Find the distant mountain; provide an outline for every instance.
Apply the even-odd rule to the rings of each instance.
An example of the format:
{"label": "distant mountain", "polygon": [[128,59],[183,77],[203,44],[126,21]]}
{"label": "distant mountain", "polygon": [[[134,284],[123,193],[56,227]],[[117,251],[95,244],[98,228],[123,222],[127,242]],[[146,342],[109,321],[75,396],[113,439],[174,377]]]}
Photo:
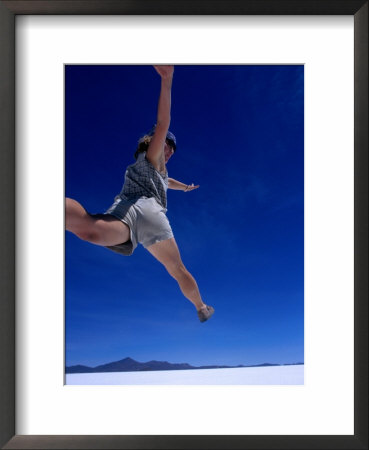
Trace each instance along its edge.
{"label": "distant mountain", "polygon": [[165,370],[177,370],[194,369],[194,367],[187,364],[172,364],[168,362],[164,361],[152,361],[141,363],[136,361],[128,357],[124,359],[119,361],[118,361],[98,366],[92,369],[93,372],[112,372],[135,371],[142,371]]}
{"label": "distant mountain", "polygon": [[[273,366],[278,366],[281,364],[272,364],[266,363],[258,365],[246,366],[242,365],[234,366],[225,366],[227,365],[220,366],[216,365],[212,366],[199,366],[201,367],[192,366],[186,363],[170,363],[166,361],[160,361],[138,362],[129,357],[128,357],[118,361],[94,367],[90,367],[82,365],[77,365],[66,367],[66,374],[85,373],[118,372],[149,371],[178,370],[226,368],[254,367]],[[295,363],[299,365],[304,363]]]}
{"label": "distant mountain", "polygon": [[87,366],[79,365],[74,365],[76,366],[66,367],[66,373],[89,373],[94,371],[93,368]]}

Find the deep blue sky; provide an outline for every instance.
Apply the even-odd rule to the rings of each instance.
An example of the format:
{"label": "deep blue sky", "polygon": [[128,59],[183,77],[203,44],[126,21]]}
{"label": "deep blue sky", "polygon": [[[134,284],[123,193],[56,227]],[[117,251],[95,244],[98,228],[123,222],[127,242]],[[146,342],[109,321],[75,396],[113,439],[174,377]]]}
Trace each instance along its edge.
{"label": "deep blue sky", "polygon": [[[213,305],[216,311],[211,320],[201,324],[191,303],[183,297],[176,283],[147,251],[139,246],[130,258],[85,242],[66,231],[65,251],[66,271],[66,365],[83,364],[92,366],[131,357],[139,361],[158,360],[189,363],[194,365],[227,364],[291,363],[304,361],[304,246],[304,127],[304,66],[184,66],[175,67],[172,95],[171,129],[177,137],[178,150],[168,164],[169,176],[184,182],[200,184],[200,189],[190,192],[168,191],[168,216],[185,265],[197,280],[204,302]],[[65,195],[77,200],[91,213],[106,211],[121,188],[126,166],[132,163],[138,138],[155,124],[160,78],[151,66],[73,66],[65,68]]]}

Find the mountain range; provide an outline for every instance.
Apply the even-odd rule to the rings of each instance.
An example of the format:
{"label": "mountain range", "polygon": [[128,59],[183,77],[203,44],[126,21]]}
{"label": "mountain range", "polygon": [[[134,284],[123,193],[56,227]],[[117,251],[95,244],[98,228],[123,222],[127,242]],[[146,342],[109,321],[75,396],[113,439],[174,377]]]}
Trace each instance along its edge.
{"label": "mountain range", "polygon": [[207,369],[224,368],[260,367],[294,365],[300,365],[304,363],[282,364],[275,364],[265,363],[257,365],[248,365],[228,366],[224,365],[202,366],[195,366],[185,363],[171,363],[164,361],[156,361],[154,360],[146,362],[138,362],[129,357],[128,357],[121,360],[101,365],[94,367],[90,367],[82,365],[77,365],[66,367],[66,374],[83,373],[119,372],[148,371],[181,370]]}

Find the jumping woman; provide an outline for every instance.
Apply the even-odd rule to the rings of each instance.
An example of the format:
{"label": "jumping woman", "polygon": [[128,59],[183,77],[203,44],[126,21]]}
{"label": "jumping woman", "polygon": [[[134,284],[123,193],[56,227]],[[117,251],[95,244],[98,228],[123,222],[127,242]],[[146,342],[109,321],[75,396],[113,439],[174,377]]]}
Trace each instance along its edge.
{"label": "jumping woman", "polygon": [[187,192],[197,189],[198,185],[188,185],[168,177],[166,165],[176,150],[176,137],[169,131],[171,103],[171,89],[174,70],[174,66],[154,66],[161,78],[161,89],[159,99],[156,126],[146,135],[140,138],[135,155],[136,162],[128,167],[125,174],[124,184],[120,193],[115,197],[113,205],[103,214],[90,214],[75,200],[66,197],[66,229],[85,241],[108,248],[124,255],[131,255],[140,242],[154,257],[164,265],[170,275],[177,281],[184,296],[194,304],[200,321],[204,322],[210,318],[214,312],[214,308],[205,304],[202,300],[196,281],[183,264],[170,224],[166,216],[167,206],[167,188]]}

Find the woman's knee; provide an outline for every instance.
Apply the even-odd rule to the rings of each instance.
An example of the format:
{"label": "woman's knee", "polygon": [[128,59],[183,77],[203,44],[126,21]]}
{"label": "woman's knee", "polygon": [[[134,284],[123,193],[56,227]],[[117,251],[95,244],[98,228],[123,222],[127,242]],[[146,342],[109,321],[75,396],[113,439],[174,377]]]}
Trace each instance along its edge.
{"label": "woman's knee", "polygon": [[98,243],[102,236],[101,230],[97,227],[96,227],[94,222],[88,217],[81,217],[77,220],[73,220],[68,223],[66,220],[66,230],[70,231],[81,239],[90,242],[94,243]]}
{"label": "woman's knee", "polygon": [[79,228],[83,228],[86,222],[88,215],[85,209],[79,203],[72,199],[66,197],[65,204],[65,221],[66,229],[75,233]]}
{"label": "woman's knee", "polygon": [[86,212],[82,205],[78,202],[75,200],[70,198],[66,198],[65,200],[65,204],[66,214],[69,215],[73,214],[77,214],[82,215],[80,214],[85,214]]}
{"label": "woman's knee", "polygon": [[168,272],[171,276],[177,280],[187,275],[188,273],[187,269],[181,261],[174,261],[176,262],[171,262],[166,265],[166,268]]}

